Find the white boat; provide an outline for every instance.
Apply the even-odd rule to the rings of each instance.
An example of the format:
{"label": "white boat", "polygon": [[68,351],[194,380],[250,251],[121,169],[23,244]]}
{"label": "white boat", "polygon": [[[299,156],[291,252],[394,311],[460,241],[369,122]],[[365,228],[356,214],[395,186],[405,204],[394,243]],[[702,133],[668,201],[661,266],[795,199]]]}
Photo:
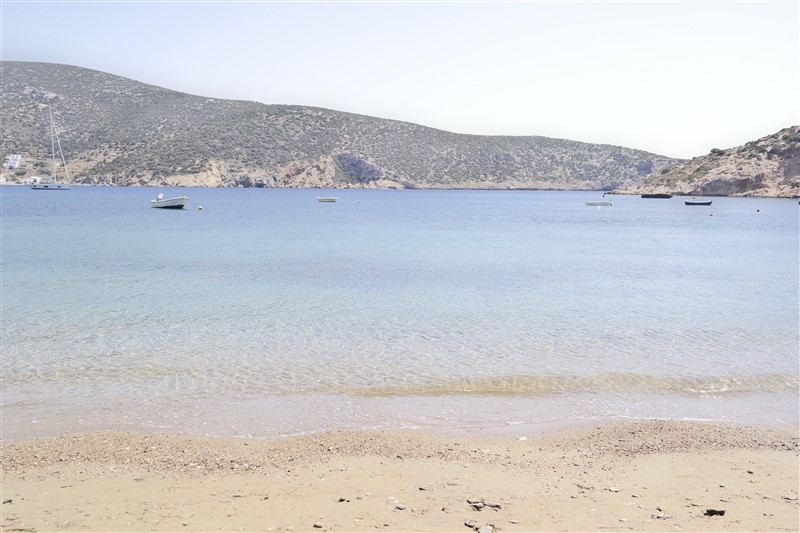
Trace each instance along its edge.
{"label": "white boat", "polygon": [[179,209],[183,209],[188,203],[188,196],[182,196],[170,198],[164,198],[163,193],[159,193],[157,197],[151,201],[151,207],[158,208]]}
{"label": "white boat", "polygon": [[70,184],[63,182],[52,181],[51,179],[42,179],[41,181],[31,184],[29,188],[36,190],[70,190]]}
{"label": "white boat", "polygon": [[[68,171],[58,135],[55,130],[54,123],[50,106],[48,104],[48,110],[50,122],[51,138],[51,151],[53,163],[53,171],[52,176],[48,177],[40,178],[34,183],[30,184],[30,188],[34,190],[70,190]],[[64,170],[66,181],[58,182],[56,168],[57,168],[55,148],[57,143]]]}
{"label": "white boat", "polygon": [[588,206],[612,206],[614,202],[610,201],[587,201],[586,204]]}
{"label": "white boat", "polygon": [[711,200],[697,200],[694,198],[691,200],[685,200],[685,205],[690,206],[709,206],[711,205],[713,201]]}
{"label": "white boat", "polygon": [[320,202],[336,202],[338,201],[338,197],[317,197],[317,201]]}

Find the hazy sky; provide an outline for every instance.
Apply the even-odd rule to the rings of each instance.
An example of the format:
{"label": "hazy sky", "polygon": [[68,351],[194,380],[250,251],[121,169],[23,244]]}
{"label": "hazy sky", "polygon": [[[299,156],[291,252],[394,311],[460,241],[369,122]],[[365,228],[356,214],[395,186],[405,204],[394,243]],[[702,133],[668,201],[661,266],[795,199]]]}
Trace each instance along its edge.
{"label": "hazy sky", "polygon": [[800,5],[796,0],[773,2],[628,1],[624,2],[238,2],[41,2],[2,0],[2,59],[53,62],[86,67],[193,94],[272,103],[308,105],[412,122],[459,133],[510,135],[539,135],[619,145],[685,158],[741,144],[800,122]]}

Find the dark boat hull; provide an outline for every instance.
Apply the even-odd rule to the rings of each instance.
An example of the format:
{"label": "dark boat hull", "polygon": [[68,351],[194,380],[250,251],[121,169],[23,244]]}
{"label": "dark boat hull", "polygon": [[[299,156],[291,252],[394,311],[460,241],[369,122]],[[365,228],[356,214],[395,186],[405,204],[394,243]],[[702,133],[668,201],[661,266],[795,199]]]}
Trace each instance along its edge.
{"label": "dark boat hull", "polygon": [[685,201],[685,205],[690,206],[710,206],[712,203],[712,201]]}
{"label": "dark boat hull", "polygon": [[656,193],[653,193],[649,194],[643,194],[642,193],[641,198],[655,199],[667,199],[672,198],[672,194]]}

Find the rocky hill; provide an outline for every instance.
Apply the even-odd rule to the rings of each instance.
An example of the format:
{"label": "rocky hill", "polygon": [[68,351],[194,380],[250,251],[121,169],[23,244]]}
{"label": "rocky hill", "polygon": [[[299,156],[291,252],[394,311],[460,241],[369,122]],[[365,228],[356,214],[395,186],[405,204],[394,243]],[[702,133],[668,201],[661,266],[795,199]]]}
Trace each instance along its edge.
{"label": "rocky hill", "polygon": [[0,108],[4,156],[21,153],[24,166],[7,176],[17,181],[46,170],[50,143],[47,104],[51,106],[59,136],[75,182],[89,184],[312,187],[487,188],[574,189],[608,190],[637,184],[646,175],[674,163],[675,159],[627,148],[540,137],[484,136],[455,134],[413,124],[303,106],[266,105],[253,102],[206,98],[172,91],[101,72],[66,65],[1,61]]}
{"label": "rocky hill", "polygon": [[792,126],[776,133],[734,148],[722,149],[713,148],[709,154],[664,168],[646,177],[641,185],[615,192],[634,194],[651,193],[667,193],[679,195],[708,196],[800,197],[800,127]]}

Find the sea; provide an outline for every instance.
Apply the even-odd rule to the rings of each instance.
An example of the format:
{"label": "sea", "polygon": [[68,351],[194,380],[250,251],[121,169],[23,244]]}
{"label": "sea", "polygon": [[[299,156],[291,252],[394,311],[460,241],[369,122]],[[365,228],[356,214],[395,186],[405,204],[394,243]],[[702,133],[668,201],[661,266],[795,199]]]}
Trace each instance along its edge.
{"label": "sea", "polygon": [[[614,206],[586,206],[604,196],[599,192],[163,188],[73,186],[70,191],[36,191],[20,186],[0,186],[1,305],[0,429],[5,440],[105,429],[266,438],[338,429],[407,429],[519,435],[555,425],[625,418],[685,419],[782,426],[799,423],[799,225],[797,200],[718,197],[709,207],[684,206],[684,198],[644,199],[637,196],[606,196]],[[167,197],[187,194],[187,210],[152,209],[149,202],[160,191]],[[336,203],[318,203],[318,196],[338,196]]]}

